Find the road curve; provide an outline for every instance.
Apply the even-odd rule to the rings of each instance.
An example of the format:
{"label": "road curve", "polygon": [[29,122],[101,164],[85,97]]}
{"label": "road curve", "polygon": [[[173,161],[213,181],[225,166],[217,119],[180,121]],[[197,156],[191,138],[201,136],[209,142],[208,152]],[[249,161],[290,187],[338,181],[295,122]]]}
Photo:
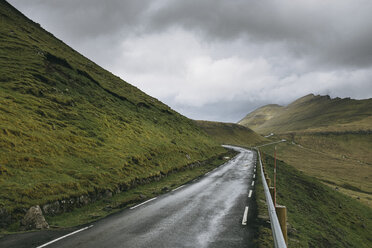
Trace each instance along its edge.
{"label": "road curve", "polygon": [[[91,227],[45,246],[49,248],[56,247],[64,248],[71,247],[113,247],[128,247],[133,248],[144,247],[250,247],[253,236],[253,230],[250,221],[254,206],[251,201],[253,187],[253,178],[255,163],[255,152],[235,147],[240,153],[233,159],[196,181],[185,185],[173,191],[138,206],[133,207],[94,223]],[[244,224],[244,216],[248,219]],[[44,245],[40,243],[36,245]]]}

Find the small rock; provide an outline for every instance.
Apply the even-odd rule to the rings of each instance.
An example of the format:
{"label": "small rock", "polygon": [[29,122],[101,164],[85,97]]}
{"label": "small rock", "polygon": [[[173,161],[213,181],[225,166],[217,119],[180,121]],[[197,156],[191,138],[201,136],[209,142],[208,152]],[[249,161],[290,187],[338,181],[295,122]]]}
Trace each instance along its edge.
{"label": "small rock", "polygon": [[141,194],[138,196],[142,199],[146,198],[146,196],[142,194]]}
{"label": "small rock", "polygon": [[86,205],[90,202],[90,198],[89,197],[85,195],[81,195],[79,198],[79,200],[80,204],[85,205]]}
{"label": "small rock", "polygon": [[191,158],[189,154],[186,154],[186,157],[189,161]]}
{"label": "small rock", "polygon": [[162,188],[163,193],[164,192],[169,191],[169,188],[167,187],[163,187],[165,188]]}
{"label": "small rock", "polygon": [[42,211],[39,205],[35,206],[34,206],[29,209],[24,217],[21,222],[21,225],[25,227],[26,230],[37,229],[45,229],[49,228],[49,226],[44,217],[42,213]]}
{"label": "small rock", "polygon": [[55,201],[55,202],[48,204],[43,205],[42,208],[43,212],[47,215],[51,215],[53,216],[61,212],[60,207],[60,205],[58,201]]}

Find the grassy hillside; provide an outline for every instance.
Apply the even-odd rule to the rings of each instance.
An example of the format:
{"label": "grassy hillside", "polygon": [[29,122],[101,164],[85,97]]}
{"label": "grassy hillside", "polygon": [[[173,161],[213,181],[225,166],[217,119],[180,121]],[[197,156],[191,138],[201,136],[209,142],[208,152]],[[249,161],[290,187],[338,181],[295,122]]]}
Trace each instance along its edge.
{"label": "grassy hillside", "polygon": [[[281,136],[281,138],[285,138],[290,142],[282,143],[276,145],[278,158],[294,166],[307,174],[317,178],[334,189],[337,188],[340,192],[344,193],[357,200],[362,202],[372,208],[372,157],[370,153],[372,146],[372,134],[326,134],[314,133],[312,134],[294,134]],[[262,150],[270,154],[274,154],[274,146],[262,147]]]}
{"label": "grassy hillside", "polygon": [[[285,107],[281,107],[269,105],[251,113],[241,121],[253,119],[263,109],[267,112],[276,112],[259,125],[254,125],[252,121],[245,124],[260,133],[267,134],[272,132],[276,134],[272,139],[285,139],[290,142],[277,145],[279,158],[312,176],[316,177],[326,184],[354,198],[372,207],[372,156],[371,152],[372,146],[372,99],[360,100],[334,98],[333,100],[328,96],[315,96],[311,94],[297,100]],[[273,153],[272,147],[263,147],[264,150]]]}
{"label": "grassy hillside", "polygon": [[279,105],[274,104],[270,104],[259,108],[245,116],[243,119],[238,122],[238,124],[248,127],[254,130],[258,128],[266,122],[273,118],[275,115],[281,111],[283,107]]}
{"label": "grassy hillside", "polygon": [[[277,161],[277,198],[278,204],[287,206],[289,248],[290,247],[372,247],[372,241],[371,235],[372,225],[372,209],[365,206],[349,197],[342,194],[335,190],[325,186],[316,179],[306,175],[297,170],[293,167],[281,161]],[[271,236],[270,226],[265,223],[265,215],[266,207],[262,201],[264,198],[261,183],[257,183],[256,197],[259,207],[259,216],[261,220],[259,223],[259,247],[270,247],[272,244],[270,234]],[[273,178],[273,157],[267,154],[263,154],[263,160],[266,165],[266,170],[271,178]]]}
{"label": "grassy hillside", "polygon": [[[311,94],[297,100],[285,107],[280,107],[276,105],[269,105],[255,111],[248,115],[238,123],[251,128],[255,131],[264,134],[272,132],[277,133],[282,133],[299,131],[314,132],[336,132],[349,131],[370,130],[372,126],[372,99],[360,100],[356,100],[348,98],[343,99],[337,98],[332,99],[328,96],[315,96]],[[252,121],[256,119],[256,115],[260,116],[262,111],[270,113],[270,118],[264,118],[266,121],[259,121],[258,125]]]}
{"label": "grassy hillside", "polygon": [[236,124],[232,123],[228,123],[205,121],[196,121],[196,124],[208,134],[214,138],[218,143],[223,144],[231,144],[243,146],[254,146],[258,144],[264,143],[266,139],[256,133],[250,129],[246,127]]}
{"label": "grassy hillside", "polygon": [[120,189],[128,188],[146,178],[164,175],[171,171],[224,152],[224,150],[191,120],[177,113],[156,99],[149,96],[90,61],[41,28],[40,25],[29,20],[5,1],[0,1],[0,186],[0,208],[23,213],[23,208],[85,194],[109,191],[116,192]]}

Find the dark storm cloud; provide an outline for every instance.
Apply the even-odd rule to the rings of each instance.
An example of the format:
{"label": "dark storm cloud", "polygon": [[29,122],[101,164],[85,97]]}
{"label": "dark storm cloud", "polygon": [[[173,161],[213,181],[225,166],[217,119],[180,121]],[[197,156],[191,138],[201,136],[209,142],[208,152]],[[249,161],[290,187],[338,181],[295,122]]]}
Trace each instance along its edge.
{"label": "dark storm cloud", "polygon": [[140,25],[143,15],[149,8],[151,0],[113,0],[109,1],[93,0],[65,0],[61,1],[51,0],[10,0],[11,3],[32,14],[38,19],[43,22],[44,25],[51,26],[70,39],[94,39],[101,36],[114,35],[126,30],[132,30]]}
{"label": "dark storm cloud", "polygon": [[29,1],[21,0],[12,0],[10,2],[35,14],[39,20],[65,38],[68,43],[77,43],[87,39],[100,40],[106,44],[118,42],[119,37],[125,37],[136,32],[156,33],[173,26],[180,26],[206,36],[210,40],[220,39],[228,41],[243,37],[252,43],[273,44],[280,43],[288,56],[303,59],[311,66],[318,68],[330,68],[339,66],[360,67],[367,67],[372,65],[372,14],[372,1],[360,0],[354,1],[342,0],[338,1],[270,0],[236,0],[232,1],[220,0],[192,0],[182,1],[160,0],[156,1],[144,0],[113,0],[109,1],[91,0],[68,0],[62,1],[40,0]]}
{"label": "dark storm cloud", "polygon": [[205,34],[211,39],[219,39],[230,40],[242,37],[254,42],[271,43],[284,43],[287,49],[288,56],[302,57],[315,64],[319,63],[326,65],[358,67],[362,66],[366,67],[372,65],[372,17],[371,13],[372,7],[372,1],[313,1],[265,0],[257,1],[237,0],[233,1],[213,0],[189,0],[187,1],[171,1],[157,12],[153,14],[150,29],[165,28],[179,25]]}
{"label": "dark storm cloud", "polygon": [[233,1],[219,0],[158,1],[142,0],[137,1],[129,0],[113,0],[109,1],[89,0],[71,0],[61,1],[39,0],[34,1],[14,0],[15,5],[27,5],[37,11],[39,17],[47,23],[52,9],[53,18],[64,21],[53,22],[53,29],[57,30],[70,41],[80,41],[86,39],[105,39],[101,37],[108,36],[112,39],[106,39],[106,43],[118,41],[118,36],[126,36],[144,28],[149,32],[158,32],[171,26],[181,26],[206,35],[210,39],[220,39],[231,40],[242,37],[254,42],[271,43],[283,43],[288,56],[304,58],[313,66],[335,66],[366,67],[372,65],[372,16],[370,12],[372,5],[372,1],[336,1],[307,1],[288,1],[266,0],[258,1],[237,0]]}
{"label": "dark storm cloud", "polygon": [[152,0],[113,0],[107,1],[93,0],[11,0],[9,2],[29,17],[38,22],[46,29],[84,55],[108,69],[116,58],[120,48],[119,47],[123,39],[141,29],[145,14],[151,6]]}
{"label": "dark storm cloud", "polygon": [[18,9],[81,53],[115,74],[191,118],[227,121],[238,121],[250,111],[264,104],[273,103],[284,105],[308,93],[327,94],[336,97],[368,98],[372,96],[372,1],[362,0],[187,0],[8,0]]}

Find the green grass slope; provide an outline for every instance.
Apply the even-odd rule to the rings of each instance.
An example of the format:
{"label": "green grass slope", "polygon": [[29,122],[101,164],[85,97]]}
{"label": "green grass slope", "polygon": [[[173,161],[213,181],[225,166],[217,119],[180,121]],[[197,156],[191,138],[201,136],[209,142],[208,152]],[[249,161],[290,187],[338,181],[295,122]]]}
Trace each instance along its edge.
{"label": "green grass slope", "polygon": [[261,136],[250,129],[241,125],[236,124],[232,123],[227,123],[207,121],[196,121],[196,124],[219,143],[222,144],[230,144],[251,147],[265,142],[267,140]]}
{"label": "green grass slope", "polygon": [[[333,188],[337,188],[342,192],[352,197],[361,201],[372,208],[372,156],[370,152],[372,148],[372,133],[292,133],[287,135],[280,135],[281,138],[285,138],[289,142],[277,144],[277,157],[294,166],[307,174],[315,177]],[[262,149],[273,154],[274,145],[273,146],[262,147]]]}
{"label": "green grass slope", "polygon": [[[266,112],[273,113],[265,121],[261,121],[257,124],[251,121],[256,119],[254,111],[241,121],[239,123],[251,128],[255,131],[263,134],[272,132],[277,133],[296,132],[294,131],[319,132],[319,131],[326,132],[335,131],[339,132],[348,131],[370,130],[372,125],[372,99],[358,100],[347,98],[343,99],[339,98],[332,99],[328,96],[315,96],[311,94],[297,100],[285,107],[281,107],[269,105],[264,108]],[[259,109],[255,111],[260,111]]]}
{"label": "green grass slope", "polygon": [[238,124],[248,127],[254,130],[258,128],[266,122],[271,119],[278,113],[283,109],[283,107],[279,105],[274,104],[270,104],[261,107],[246,115],[243,119],[238,122]]}
{"label": "green grass slope", "polygon": [[[342,192],[356,199],[360,200],[368,206],[372,206],[372,185],[371,181],[372,173],[371,167],[372,163],[372,156],[370,152],[372,148],[372,99],[358,100],[336,98],[332,99],[328,96],[315,96],[311,94],[297,100],[285,107],[269,106],[264,107],[265,111],[273,114],[259,125],[252,125],[252,129],[260,133],[267,134],[272,132],[276,134],[269,139],[275,140],[284,138],[289,141],[278,145],[278,158],[292,165],[309,175],[314,176],[333,188],[337,187]],[[254,120],[255,112],[247,116]],[[255,122],[251,120],[247,125],[248,127]],[[263,147],[264,150],[269,150],[273,147]]]}
{"label": "green grass slope", "polygon": [[[287,206],[289,248],[290,247],[372,247],[372,241],[371,234],[372,226],[372,209],[324,185],[316,179],[302,173],[293,167],[281,161],[277,161],[277,200],[278,204]],[[258,242],[265,245],[258,247],[269,247],[270,241],[270,225],[266,225],[265,221],[260,221]],[[267,154],[263,154],[263,161],[266,166],[266,171],[272,180],[273,178],[273,166],[274,162],[273,158]],[[265,218],[265,207],[262,201],[264,198],[258,187],[256,196],[259,207],[259,216]]]}
{"label": "green grass slope", "polygon": [[149,96],[85,58],[23,15],[5,1],[0,1],[0,187],[0,208],[4,207],[9,211],[19,211],[32,205],[45,203],[80,195],[108,190],[115,192],[121,184],[129,187],[143,178],[158,176],[184,166],[224,152],[224,150],[191,120],[177,113],[156,99]]}

